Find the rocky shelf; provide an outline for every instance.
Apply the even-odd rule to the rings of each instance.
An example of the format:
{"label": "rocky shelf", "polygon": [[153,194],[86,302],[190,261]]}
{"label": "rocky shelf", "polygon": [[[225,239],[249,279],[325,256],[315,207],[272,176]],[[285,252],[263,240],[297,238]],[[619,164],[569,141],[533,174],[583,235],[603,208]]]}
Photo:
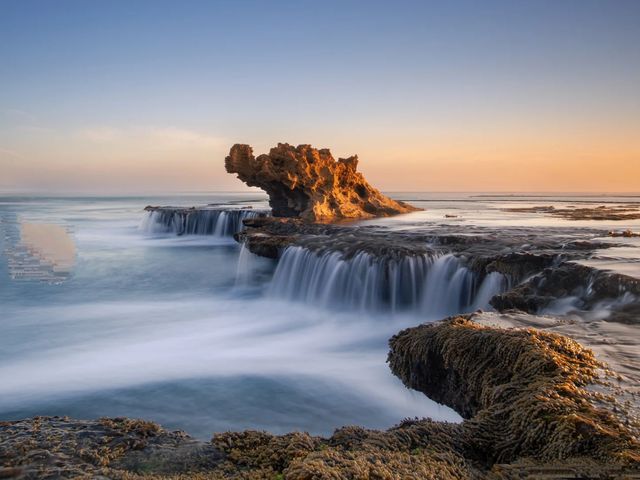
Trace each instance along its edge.
{"label": "rocky shelf", "polygon": [[507,212],[524,213],[537,213],[572,220],[620,221],[640,219],[640,209],[637,205],[621,206],[609,206],[604,205],[595,207],[577,207],[557,208],[553,206],[542,206],[526,207],[508,208],[502,209]]}
{"label": "rocky shelf", "polygon": [[245,228],[234,237],[256,255],[277,259],[288,247],[297,246],[319,254],[326,252],[338,252],[345,261],[364,251],[373,257],[390,263],[411,256],[453,254],[481,280],[494,271],[508,278],[510,289],[491,299],[491,305],[499,311],[516,309],[530,313],[538,313],[553,309],[571,296],[573,304],[564,305],[568,313],[571,309],[587,311],[606,306],[610,320],[636,324],[640,315],[640,279],[581,264],[580,260],[589,259],[595,251],[615,247],[616,243],[599,241],[608,233],[598,230],[583,230],[577,234],[575,230],[559,228],[541,233],[533,228],[503,228],[499,230],[479,227],[428,227],[406,231],[396,231],[381,227],[308,223],[297,219],[262,218],[244,220]]}

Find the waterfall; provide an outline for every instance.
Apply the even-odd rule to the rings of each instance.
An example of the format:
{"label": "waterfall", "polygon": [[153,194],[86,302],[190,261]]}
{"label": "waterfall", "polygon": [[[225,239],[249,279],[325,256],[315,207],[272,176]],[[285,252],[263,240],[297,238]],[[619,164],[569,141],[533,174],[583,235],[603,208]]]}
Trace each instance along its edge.
{"label": "waterfall", "polygon": [[140,229],[147,234],[160,234],[191,235],[209,235],[217,237],[230,237],[241,230],[243,226],[243,220],[264,215],[264,211],[249,209],[229,209],[213,208],[185,209],[165,207],[150,209],[140,225]]}
{"label": "waterfall", "polygon": [[427,275],[420,307],[429,317],[438,318],[472,310],[474,278],[473,273],[461,264],[460,260],[451,254],[447,254],[439,257],[435,260]]}
{"label": "waterfall", "polygon": [[451,254],[435,254],[408,256],[397,258],[377,257],[362,251],[349,258],[337,251],[315,252],[302,247],[294,246],[285,249],[277,265],[269,291],[272,297],[317,304],[328,308],[376,311],[414,311],[435,318],[489,308],[489,301],[493,295],[505,290],[507,282],[502,274],[495,272],[482,277],[468,269],[460,259]]}
{"label": "waterfall", "polygon": [[236,273],[235,288],[244,288],[249,287],[253,272],[252,263],[252,258],[253,254],[250,252],[245,243],[242,242],[236,269]]}

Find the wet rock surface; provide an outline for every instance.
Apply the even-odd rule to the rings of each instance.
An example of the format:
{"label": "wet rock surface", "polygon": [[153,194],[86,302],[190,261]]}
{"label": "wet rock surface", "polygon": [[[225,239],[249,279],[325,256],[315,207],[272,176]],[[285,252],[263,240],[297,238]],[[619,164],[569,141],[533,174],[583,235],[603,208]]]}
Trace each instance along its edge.
{"label": "wet rock surface", "polygon": [[608,320],[636,324],[640,322],[640,279],[602,270],[572,262],[565,262],[561,264],[547,268],[531,278],[502,294],[495,296],[491,301],[491,305],[499,311],[505,311],[514,309],[529,313],[545,312],[563,314],[571,312],[586,312],[586,318],[602,316]]}
{"label": "wet rock surface", "polygon": [[611,237],[618,237],[629,238],[640,237],[640,233],[634,232],[632,230],[628,229],[629,230],[619,231],[609,231],[608,234]]}
{"label": "wet rock surface", "polygon": [[[315,250],[338,250],[349,256],[358,250],[380,255],[420,254],[436,250],[445,250],[476,257],[512,253],[536,253],[563,254],[578,258],[584,257],[591,251],[601,248],[609,248],[616,244],[600,242],[596,239],[607,234],[603,231],[594,230],[577,233],[573,230],[560,228],[542,233],[533,228],[505,228],[498,230],[486,227],[466,226],[462,227],[444,226],[427,226],[406,231],[374,226],[307,223],[300,220],[265,217],[243,221],[245,228],[234,237],[257,254],[263,245],[277,249],[282,249],[288,246],[302,246]],[[270,257],[277,258],[275,250]]]}
{"label": "wet rock surface", "polygon": [[570,220],[576,220],[617,221],[640,219],[640,209],[637,205],[619,206],[607,206],[604,205],[595,207],[579,207],[557,208],[553,206],[540,206],[528,207],[506,208],[502,211],[520,213],[537,213]]}
{"label": "wet rock surface", "polygon": [[408,204],[390,199],[369,184],[357,170],[358,160],[357,156],[335,160],[328,149],[316,149],[307,144],[295,147],[285,143],[280,143],[266,154],[255,157],[249,145],[235,144],[224,161],[227,172],[237,174],[238,178],[248,185],[262,188],[269,196],[269,201],[274,217],[296,217],[306,221],[332,222],[336,220],[370,218],[380,216],[387,216],[419,210]]}
{"label": "wet rock surface", "polygon": [[[640,370],[636,367],[640,361],[640,337],[638,337],[635,325],[598,319],[586,320],[581,316],[573,314],[563,316],[547,315],[535,315],[511,311],[507,313],[485,312],[475,313],[472,318],[473,321],[482,325],[501,328],[532,328],[569,337],[585,347],[593,351],[597,359],[605,364],[610,371],[609,376],[613,375],[613,381],[607,383],[606,389],[627,411],[628,416],[634,424],[638,424],[640,417]],[[599,390],[599,385],[591,386],[594,387]]]}
{"label": "wet rock surface", "polygon": [[453,253],[464,259],[472,270],[489,272],[496,271],[509,275],[518,280],[542,270],[546,267],[572,259],[588,258],[592,251],[613,247],[614,243],[604,243],[598,240],[605,233],[597,230],[589,231],[578,234],[568,229],[558,229],[540,234],[536,229],[518,228],[496,230],[492,228],[436,226],[404,231],[375,226],[350,226],[330,224],[304,223],[298,219],[283,219],[267,217],[245,220],[243,230],[234,236],[237,241],[244,244],[250,251],[258,255],[276,259],[288,246],[300,246],[315,251],[339,251],[348,259],[360,251],[377,256],[401,257],[439,252]]}
{"label": "wet rock surface", "polygon": [[422,419],[407,420],[384,432],[355,427],[340,427],[329,439],[296,432],[280,436],[254,431],[216,433],[210,443],[194,441],[181,432],[168,432],[153,423],[126,419],[82,421],[56,417],[42,417],[0,424],[0,457],[4,465],[0,472],[4,478],[68,478],[75,477],[135,479],[139,478],[328,479],[464,479],[559,478],[615,478],[640,474],[640,449],[637,420],[611,394],[611,374],[592,352],[566,336],[527,328],[508,328],[482,325],[469,315],[404,330],[390,340],[389,365],[405,384],[453,407],[467,419],[459,425]]}
{"label": "wet rock surface", "polygon": [[135,473],[152,472],[166,474],[175,474],[210,470],[221,461],[223,455],[210,445],[198,442],[181,432],[168,432],[152,422],[124,418],[102,419],[89,421],[72,419],[65,417],[35,417],[27,420],[0,423],[0,459],[2,463],[0,478],[68,478],[98,476],[112,477],[112,472],[125,471]]}

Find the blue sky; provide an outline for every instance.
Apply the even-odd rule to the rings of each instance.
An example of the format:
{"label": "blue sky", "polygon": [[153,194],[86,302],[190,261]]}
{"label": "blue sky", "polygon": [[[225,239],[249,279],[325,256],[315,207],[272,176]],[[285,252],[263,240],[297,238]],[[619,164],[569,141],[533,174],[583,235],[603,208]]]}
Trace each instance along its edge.
{"label": "blue sky", "polygon": [[383,188],[393,190],[633,190],[628,175],[640,174],[640,1],[454,1],[450,2],[366,1],[62,1],[0,0],[0,182],[0,188],[47,190],[194,190],[241,187],[222,168],[224,153],[236,142],[254,144],[258,153],[281,141],[329,147],[337,157],[359,153],[363,171]]}

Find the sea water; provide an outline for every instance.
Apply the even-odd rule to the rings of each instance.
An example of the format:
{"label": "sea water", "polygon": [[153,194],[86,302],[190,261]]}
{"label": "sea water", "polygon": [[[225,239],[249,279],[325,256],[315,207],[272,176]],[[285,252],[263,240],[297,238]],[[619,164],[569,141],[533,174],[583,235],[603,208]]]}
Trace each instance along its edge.
{"label": "sea water", "polygon": [[[36,415],[67,415],[73,417],[127,416],[155,420],[170,429],[181,429],[202,439],[219,430],[263,429],[276,433],[298,430],[325,435],[341,425],[356,424],[372,428],[388,428],[406,417],[429,417],[439,420],[459,421],[457,413],[405,388],[390,372],[385,362],[389,338],[403,328],[486,305],[492,293],[504,287],[504,278],[493,277],[471,289],[473,279],[450,257],[424,259],[413,265],[384,267],[369,258],[360,258],[356,277],[337,258],[309,259],[304,252],[289,251],[291,267],[253,255],[236,243],[230,235],[177,235],[171,231],[148,229],[145,205],[209,205],[268,209],[265,196],[253,193],[219,194],[160,197],[0,197],[0,420],[16,419]],[[409,199],[429,210],[373,222],[399,229],[438,224],[503,225],[515,221],[527,226],[567,221],[502,212],[501,207],[540,200],[516,197],[493,199],[465,195],[436,197],[422,194]],[[396,280],[392,288],[375,278],[383,268],[395,268]],[[357,283],[368,276],[380,296],[368,298],[371,288]],[[637,261],[639,255],[626,250],[625,266]],[[553,198],[556,203],[581,200]],[[415,286],[411,274],[425,283]],[[574,228],[594,226],[573,223]],[[444,219],[447,212],[458,217]],[[291,285],[293,271],[298,279]]]}

